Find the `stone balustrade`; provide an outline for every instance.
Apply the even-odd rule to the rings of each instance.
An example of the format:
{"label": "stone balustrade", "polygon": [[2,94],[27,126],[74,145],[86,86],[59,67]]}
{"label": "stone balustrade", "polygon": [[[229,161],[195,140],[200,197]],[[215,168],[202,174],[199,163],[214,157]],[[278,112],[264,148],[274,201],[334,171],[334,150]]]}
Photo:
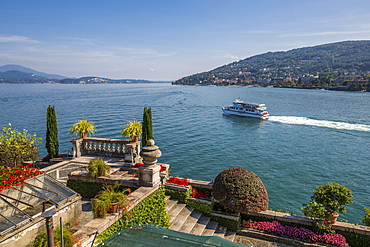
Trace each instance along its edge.
{"label": "stone balustrade", "polygon": [[117,139],[97,138],[88,137],[84,138],[81,138],[70,140],[73,145],[73,149],[74,157],[79,157],[88,155],[95,156],[112,157],[123,158],[129,162],[136,162],[136,158],[140,157],[139,156],[140,150],[140,141],[135,142],[128,140]]}

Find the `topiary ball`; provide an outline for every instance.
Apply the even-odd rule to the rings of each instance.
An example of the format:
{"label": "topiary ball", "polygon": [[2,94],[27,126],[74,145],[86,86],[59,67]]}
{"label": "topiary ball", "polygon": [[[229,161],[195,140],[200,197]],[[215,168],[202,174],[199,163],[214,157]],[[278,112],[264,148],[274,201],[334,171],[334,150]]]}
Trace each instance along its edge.
{"label": "topiary ball", "polygon": [[230,168],[221,172],[216,178],[213,184],[213,197],[226,209],[236,212],[244,213],[264,211],[268,209],[268,193],[261,179],[254,173],[248,170],[241,168]]}

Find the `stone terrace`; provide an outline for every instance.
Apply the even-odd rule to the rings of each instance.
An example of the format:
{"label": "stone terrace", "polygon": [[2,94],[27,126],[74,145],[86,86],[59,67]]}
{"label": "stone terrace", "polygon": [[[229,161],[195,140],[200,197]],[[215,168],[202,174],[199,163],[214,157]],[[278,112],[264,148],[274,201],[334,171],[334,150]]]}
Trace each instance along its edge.
{"label": "stone terrace", "polygon": [[[283,247],[296,246],[324,246],[317,244],[303,243],[299,241],[294,241],[291,239],[279,237],[253,230],[242,230],[237,233],[229,231],[200,213],[173,199],[166,197],[167,203],[167,211],[170,217],[170,229],[197,235],[212,236],[219,236],[234,242],[255,247],[266,247],[279,246]],[[113,172],[109,176],[98,178],[105,183],[114,183],[114,181],[119,181],[128,186],[138,188],[130,195],[131,207],[132,208],[158,188],[159,185],[154,187],[138,186],[138,178],[133,176],[133,173],[128,171],[128,169],[138,169],[131,166],[133,165],[127,165],[123,159],[110,157],[98,157],[103,159],[113,168]],[[80,246],[90,246],[96,234],[102,232],[122,216],[120,213],[109,214],[105,219],[98,218],[94,219],[92,215],[91,205],[89,200],[84,199],[82,206],[83,213],[79,226],[72,226],[77,232],[75,234],[81,236]],[[86,173],[86,166],[91,159],[98,158],[95,156],[83,156],[58,163],[43,169],[45,171],[60,182],[66,183],[69,173],[71,178],[77,174],[82,174]],[[306,217],[271,211],[260,212],[255,214],[258,215],[278,220],[311,224]],[[190,184],[197,187],[208,188],[212,188],[212,183],[207,181],[191,180]],[[334,226],[342,230],[349,227],[353,230],[354,225],[346,223],[338,222]],[[369,228],[363,229],[363,226],[355,226],[363,231]],[[126,171],[120,171],[122,167],[126,167]]]}

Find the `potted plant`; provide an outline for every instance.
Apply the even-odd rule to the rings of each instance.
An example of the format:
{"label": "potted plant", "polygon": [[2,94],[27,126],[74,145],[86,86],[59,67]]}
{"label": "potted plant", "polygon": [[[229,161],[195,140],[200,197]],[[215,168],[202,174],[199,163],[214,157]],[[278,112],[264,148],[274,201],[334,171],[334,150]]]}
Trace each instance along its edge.
{"label": "potted plant", "polygon": [[314,201],[310,201],[309,204],[303,204],[304,208],[303,206],[301,209],[306,217],[312,218],[315,219],[325,219],[325,210],[322,204],[318,203]]}
{"label": "potted plant", "polygon": [[104,186],[103,190],[100,191],[95,197],[92,201],[92,205],[94,216],[97,217],[104,218],[107,214],[108,213],[113,213],[117,212],[125,206],[126,202],[126,198],[129,193],[130,193],[130,189],[127,189],[122,191],[120,188],[119,184],[115,183],[117,184]]}
{"label": "potted plant", "polygon": [[134,121],[130,121],[126,124],[124,126],[120,133],[122,137],[122,138],[129,137],[131,140],[137,142],[140,137],[140,136],[142,133],[142,127],[141,122],[138,122],[135,118]]}
{"label": "potted plant", "polygon": [[101,176],[105,176],[111,169],[111,167],[105,163],[103,159],[99,158],[95,158],[97,159],[92,159],[88,164],[87,168],[90,176],[95,178]]}
{"label": "potted plant", "polygon": [[96,130],[96,127],[94,123],[89,121],[85,119],[82,119],[80,120],[74,124],[72,126],[69,131],[69,134],[73,134],[74,133],[81,138],[86,138],[88,134],[94,134]]}
{"label": "potted plant", "polygon": [[318,203],[322,204],[325,209],[325,216],[326,220],[333,224],[334,224],[339,215],[338,213],[345,213],[347,209],[343,206],[353,202],[353,195],[352,191],[345,186],[335,182],[336,183],[326,183],[325,185],[316,187],[313,193],[314,194],[312,198]]}

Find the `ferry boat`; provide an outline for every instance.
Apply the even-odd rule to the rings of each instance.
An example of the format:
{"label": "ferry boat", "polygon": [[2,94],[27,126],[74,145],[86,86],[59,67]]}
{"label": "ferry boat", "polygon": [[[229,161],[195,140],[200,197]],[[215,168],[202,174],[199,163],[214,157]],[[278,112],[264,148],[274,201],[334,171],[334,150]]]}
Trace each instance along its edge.
{"label": "ferry boat", "polygon": [[233,115],[246,117],[263,118],[268,118],[269,114],[265,105],[265,104],[254,103],[250,103],[242,101],[238,99],[236,99],[233,103],[233,105],[227,106],[222,108],[224,115]]}

